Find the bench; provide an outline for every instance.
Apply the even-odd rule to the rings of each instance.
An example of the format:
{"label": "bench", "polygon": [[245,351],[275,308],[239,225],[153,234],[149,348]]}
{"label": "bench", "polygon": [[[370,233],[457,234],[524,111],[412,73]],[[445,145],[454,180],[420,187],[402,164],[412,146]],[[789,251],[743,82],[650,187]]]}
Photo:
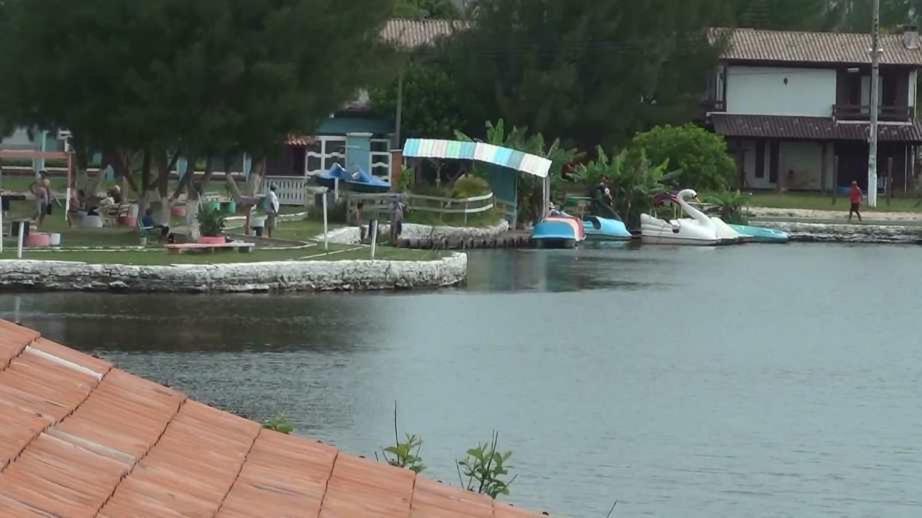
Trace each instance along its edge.
{"label": "bench", "polygon": [[239,241],[217,244],[190,243],[178,244],[169,244],[165,246],[169,254],[177,255],[187,252],[209,252],[213,253],[217,250],[221,249],[230,250],[236,250],[242,253],[247,253],[252,252],[256,245],[253,243]]}

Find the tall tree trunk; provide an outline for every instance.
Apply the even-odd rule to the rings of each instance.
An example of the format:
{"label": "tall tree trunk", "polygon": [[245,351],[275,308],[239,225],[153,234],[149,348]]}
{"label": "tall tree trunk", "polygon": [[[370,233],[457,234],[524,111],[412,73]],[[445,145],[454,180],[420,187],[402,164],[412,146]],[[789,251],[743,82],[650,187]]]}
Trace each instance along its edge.
{"label": "tall tree trunk", "polygon": [[171,198],[175,202],[183,191],[186,190],[191,183],[195,172],[195,165],[198,160],[195,155],[187,157],[187,169],[185,174],[181,178]]}

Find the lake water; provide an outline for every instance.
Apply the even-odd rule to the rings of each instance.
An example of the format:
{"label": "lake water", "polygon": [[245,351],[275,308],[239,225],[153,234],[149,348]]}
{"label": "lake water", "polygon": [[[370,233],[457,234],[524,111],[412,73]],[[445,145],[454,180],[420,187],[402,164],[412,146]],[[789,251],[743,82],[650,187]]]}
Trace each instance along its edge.
{"label": "lake water", "polygon": [[0,294],[0,318],[14,317],[63,343],[100,354],[128,370],[184,390],[193,397],[259,419],[285,411],[300,433],[331,441],[348,452],[369,455],[393,439],[393,402],[399,402],[399,429],[423,436],[427,476],[457,483],[454,459],[496,429],[518,475],[507,500],[558,515],[604,517],[616,499],[616,516],[714,517],[719,516],[922,516],[922,324],[919,300],[922,248],[812,245],[747,246],[727,248],[616,247],[573,251],[498,251],[472,254],[468,287],[454,290],[384,295],[184,296],[86,294]]}

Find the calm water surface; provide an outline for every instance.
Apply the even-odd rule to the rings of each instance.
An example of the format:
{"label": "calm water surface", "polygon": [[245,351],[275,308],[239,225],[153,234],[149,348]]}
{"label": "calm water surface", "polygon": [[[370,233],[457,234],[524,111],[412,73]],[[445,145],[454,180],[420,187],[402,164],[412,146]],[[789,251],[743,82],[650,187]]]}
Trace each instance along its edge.
{"label": "calm water surface", "polygon": [[922,248],[803,245],[749,246],[719,249],[618,247],[570,252],[501,251],[473,254],[467,288],[426,294],[369,295],[191,296],[64,294],[0,295],[0,318],[18,318],[55,339],[111,359],[125,369],[184,390],[191,396],[258,419],[285,411],[301,433],[329,441],[352,453],[370,455],[393,437],[392,406],[399,401],[400,430],[422,435],[428,476],[455,483],[454,458],[497,429],[519,475],[509,501],[567,516],[603,517],[617,498],[617,516],[908,516],[922,516],[922,346],[919,301]]}

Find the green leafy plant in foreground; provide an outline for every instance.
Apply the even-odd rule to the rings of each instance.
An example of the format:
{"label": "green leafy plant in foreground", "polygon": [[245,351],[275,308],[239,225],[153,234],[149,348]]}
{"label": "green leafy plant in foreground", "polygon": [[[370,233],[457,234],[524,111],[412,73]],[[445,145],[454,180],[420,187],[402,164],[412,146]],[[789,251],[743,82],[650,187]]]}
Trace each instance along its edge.
{"label": "green leafy plant in foreground", "polygon": [[405,441],[396,440],[394,446],[387,447],[382,450],[382,454],[386,462],[392,466],[409,469],[417,474],[425,470],[425,466],[420,455],[422,444],[421,438],[415,435],[406,434]]}
{"label": "green leafy plant in foreground", "polygon": [[422,439],[416,435],[406,434],[405,441],[400,441],[398,428],[397,405],[395,401],[394,410],[394,436],[395,442],[393,446],[382,448],[382,455],[385,461],[390,465],[395,467],[408,469],[418,474],[426,469],[421,456]]}
{"label": "green leafy plant in foreground", "polygon": [[264,421],[263,424],[263,428],[271,430],[285,434],[289,434],[295,430],[289,419],[284,414],[280,414]]}
{"label": "green leafy plant in foreground", "polygon": [[508,495],[510,486],[518,476],[514,475],[509,481],[505,480],[509,473],[507,462],[512,455],[512,451],[502,452],[498,451],[499,433],[494,431],[491,441],[479,444],[474,448],[468,450],[466,456],[456,462],[461,484],[467,490],[487,495],[494,499],[501,495]]}

